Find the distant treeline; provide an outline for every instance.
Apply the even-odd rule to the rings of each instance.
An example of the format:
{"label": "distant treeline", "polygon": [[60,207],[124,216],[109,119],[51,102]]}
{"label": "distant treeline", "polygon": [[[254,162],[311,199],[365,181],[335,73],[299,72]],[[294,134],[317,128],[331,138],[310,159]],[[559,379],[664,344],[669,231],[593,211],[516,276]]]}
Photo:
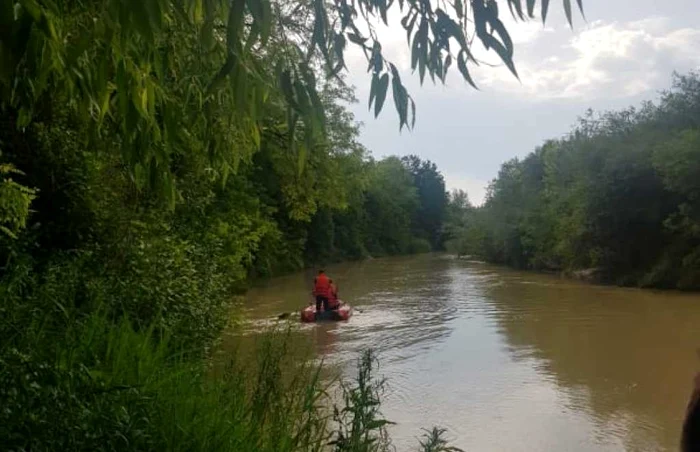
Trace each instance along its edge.
{"label": "distant treeline", "polygon": [[449,209],[449,248],[457,253],[477,255],[489,261],[526,269],[566,271],[586,270],[598,280],[623,285],[666,288],[700,289],[700,74],[691,73],[685,76],[675,75],[672,90],[663,93],[658,103],[644,103],[641,107],[596,115],[589,111],[567,138],[548,141],[523,159],[513,159],[503,164],[497,178],[490,184],[485,203],[480,207],[472,207],[463,193],[453,194]]}

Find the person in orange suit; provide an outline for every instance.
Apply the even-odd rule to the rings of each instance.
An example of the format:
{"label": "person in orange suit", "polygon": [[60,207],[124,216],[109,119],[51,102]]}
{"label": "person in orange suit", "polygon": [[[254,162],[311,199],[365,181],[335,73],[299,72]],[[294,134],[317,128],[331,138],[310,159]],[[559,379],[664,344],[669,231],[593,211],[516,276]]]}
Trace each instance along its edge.
{"label": "person in orange suit", "polygon": [[338,298],[338,288],[331,278],[330,283],[329,290],[328,305],[328,309],[335,310],[339,308],[340,302]]}
{"label": "person in orange suit", "polygon": [[331,281],[325,274],[324,270],[319,270],[318,274],[314,280],[314,287],[313,294],[316,300],[316,312],[320,312],[322,305],[324,310],[329,310],[329,301]]}

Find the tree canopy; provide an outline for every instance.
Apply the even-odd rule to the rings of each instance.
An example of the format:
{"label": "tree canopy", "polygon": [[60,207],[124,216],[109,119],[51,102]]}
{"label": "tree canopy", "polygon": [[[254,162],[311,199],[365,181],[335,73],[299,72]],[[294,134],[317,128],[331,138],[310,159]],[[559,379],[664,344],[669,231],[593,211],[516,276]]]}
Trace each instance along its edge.
{"label": "tree canopy", "polygon": [[[371,83],[369,103],[378,115],[384,106],[390,84],[400,127],[414,124],[415,106],[395,65],[384,56],[376,28],[378,23],[388,24],[390,14],[398,14],[412,55],[411,66],[423,82],[426,72],[433,81],[443,81],[454,63],[464,79],[475,86],[468,68],[479,63],[472,50],[475,38],[488,50],[494,52],[516,76],[513,42],[502,20],[506,6],[517,20],[526,20],[539,16],[545,21],[550,1],[523,0],[434,2],[419,0],[356,0],[277,2],[269,0],[110,0],[103,2],[20,0],[0,5],[0,103],[13,111],[9,118],[20,130],[50,114],[55,103],[65,104],[89,127],[85,143],[90,150],[100,147],[98,143],[114,135],[138,186],[155,188],[173,203],[178,199],[171,164],[182,152],[208,155],[213,172],[223,180],[259,147],[264,130],[303,138],[287,140],[302,167],[312,147],[321,145],[326,136],[324,105],[320,94],[328,80],[335,78],[346,69],[344,56],[351,45],[361,49],[366,57]],[[273,122],[262,116],[265,105],[284,105],[284,110]],[[571,1],[562,2],[569,22],[572,18]]]}
{"label": "tree canopy", "polygon": [[645,103],[642,108],[596,114],[588,112],[567,138],[549,141],[522,159],[514,159],[505,163],[489,187],[486,202],[480,208],[464,207],[460,197],[453,197],[450,208],[460,214],[449,220],[448,229],[452,235],[450,247],[463,254],[474,254],[492,261],[523,268],[564,271],[591,270],[599,280],[621,284],[669,288],[696,289],[700,286],[700,134],[700,76],[696,73],[676,77],[672,89],[663,93],[658,104]]}

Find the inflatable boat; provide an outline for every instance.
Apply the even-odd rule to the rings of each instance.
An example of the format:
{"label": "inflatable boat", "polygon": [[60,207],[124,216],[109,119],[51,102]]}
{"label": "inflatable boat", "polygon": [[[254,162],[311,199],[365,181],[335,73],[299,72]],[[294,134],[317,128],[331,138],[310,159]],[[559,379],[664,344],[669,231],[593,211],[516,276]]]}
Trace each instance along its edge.
{"label": "inflatable boat", "polygon": [[322,310],[317,313],[316,308],[314,304],[308,306],[301,311],[301,322],[314,322],[319,320],[336,321],[348,320],[352,314],[352,307],[346,303],[340,302],[340,307],[336,310],[327,310],[329,311]]}

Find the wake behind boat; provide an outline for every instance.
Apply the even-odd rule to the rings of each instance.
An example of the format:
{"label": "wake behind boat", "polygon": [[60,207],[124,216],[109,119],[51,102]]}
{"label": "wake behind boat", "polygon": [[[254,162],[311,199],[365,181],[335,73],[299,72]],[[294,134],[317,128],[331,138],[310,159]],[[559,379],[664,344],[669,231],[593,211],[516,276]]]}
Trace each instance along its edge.
{"label": "wake behind boat", "polygon": [[319,321],[341,321],[348,320],[351,316],[353,312],[353,308],[347,303],[340,302],[338,309],[321,310],[317,312],[315,305],[310,305],[301,311],[301,321],[307,323]]}

